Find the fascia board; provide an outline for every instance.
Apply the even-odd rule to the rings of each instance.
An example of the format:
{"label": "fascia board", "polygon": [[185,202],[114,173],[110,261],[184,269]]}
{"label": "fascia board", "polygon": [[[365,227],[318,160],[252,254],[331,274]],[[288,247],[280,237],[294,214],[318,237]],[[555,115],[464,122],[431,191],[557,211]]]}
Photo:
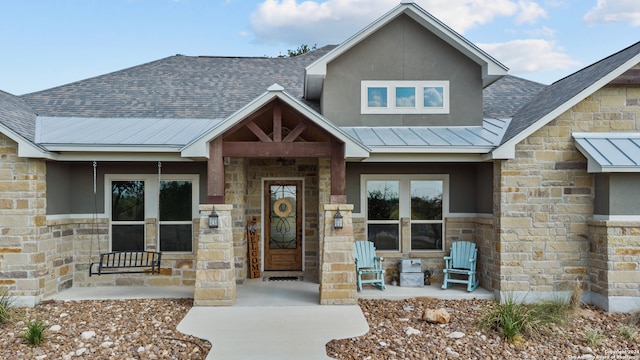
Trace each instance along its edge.
{"label": "fascia board", "polygon": [[383,154],[387,153],[392,154],[441,154],[445,153],[460,154],[488,154],[493,148],[492,146],[488,147],[460,147],[456,146],[440,147],[412,146],[399,146],[395,147],[391,146],[370,146],[372,154]]}
{"label": "fascia board", "polygon": [[62,161],[117,161],[121,162],[142,161],[193,162],[197,160],[181,157],[179,153],[144,153],[108,152],[81,152],[79,153],[62,153],[57,156],[55,160]]}
{"label": "fascia board", "polygon": [[129,145],[125,146],[113,145],[77,145],[51,144],[47,145],[43,144],[47,150],[54,152],[106,152],[116,153],[120,152],[133,153],[167,153],[174,152],[179,153],[181,148],[174,146],[139,146]]}
{"label": "fascia board", "polygon": [[398,163],[415,162],[486,162],[486,159],[480,154],[476,154],[462,153],[458,154],[448,152],[450,153],[406,153],[402,154],[398,153],[372,153],[368,158],[362,159],[358,162],[394,162]]}
{"label": "fascia board", "polygon": [[0,123],[0,133],[2,133],[18,144],[18,151],[17,155],[22,158],[35,158],[54,159],[56,154],[52,154],[28,140],[11,129],[3,124]]}
{"label": "fascia board", "polygon": [[511,159],[515,157],[515,146],[523,140],[580,102],[640,62],[640,54],[638,54],[611,72],[606,76],[600,79],[570,99],[553,110],[509,140],[494,150],[492,153],[492,159]]}

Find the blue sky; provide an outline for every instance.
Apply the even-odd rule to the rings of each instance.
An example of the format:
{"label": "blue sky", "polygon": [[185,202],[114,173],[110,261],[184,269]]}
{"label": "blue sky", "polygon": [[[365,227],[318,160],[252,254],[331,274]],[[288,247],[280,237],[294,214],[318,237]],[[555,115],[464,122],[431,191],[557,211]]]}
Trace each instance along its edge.
{"label": "blue sky", "polygon": [[[176,54],[222,56],[277,56],[304,44],[321,46],[340,43],[400,3],[400,0],[79,0],[0,0],[0,89],[17,95],[40,90],[115,71]],[[550,83],[640,40],[640,0],[414,0],[421,6],[510,68],[510,74],[545,83]]]}

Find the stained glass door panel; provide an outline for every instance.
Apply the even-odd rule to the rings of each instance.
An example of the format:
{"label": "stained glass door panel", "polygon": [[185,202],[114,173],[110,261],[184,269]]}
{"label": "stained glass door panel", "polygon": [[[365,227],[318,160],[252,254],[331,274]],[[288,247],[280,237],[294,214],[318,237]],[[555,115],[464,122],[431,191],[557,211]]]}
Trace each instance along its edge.
{"label": "stained glass door panel", "polygon": [[265,216],[264,227],[266,240],[264,244],[265,249],[265,270],[269,271],[282,270],[302,270],[302,181],[267,181],[264,188],[265,200]]}

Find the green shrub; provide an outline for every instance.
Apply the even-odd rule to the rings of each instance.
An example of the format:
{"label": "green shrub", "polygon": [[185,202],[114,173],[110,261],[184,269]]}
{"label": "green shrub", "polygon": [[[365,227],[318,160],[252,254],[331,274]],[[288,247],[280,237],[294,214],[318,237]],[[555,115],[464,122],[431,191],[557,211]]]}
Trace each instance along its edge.
{"label": "green shrub", "polygon": [[637,333],[637,332],[634,326],[625,325],[620,328],[620,334],[624,339],[629,340],[630,340],[636,337]]}
{"label": "green shrub", "polygon": [[47,330],[49,326],[40,320],[36,319],[28,322],[27,327],[23,332],[22,337],[26,340],[28,344],[32,345],[37,346],[47,339],[44,334],[45,330]]}
{"label": "green shrub", "polygon": [[600,344],[602,336],[602,333],[598,330],[587,330],[585,333],[585,340],[588,346],[596,346]]}
{"label": "green shrub", "polygon": [[486,311],[478,317],[477,326],[482,330],[492,329],[498,331],[503,338],[517,345],[524,342],[524,336],[539,338],[547,332],[551,325],[563,325],[569,322],[572,311],[572,304],[567,300],[558,299],[554,300],[549,300],[533,304],[517,303],[512,296],[507,296],[503,303],[497,303],[491,308]]}
{"label": "green shrub", "polygon": [[13,307],[14,302],[14,298],[5,290],[0,295],[0,325],[11,319],[15,313]]}

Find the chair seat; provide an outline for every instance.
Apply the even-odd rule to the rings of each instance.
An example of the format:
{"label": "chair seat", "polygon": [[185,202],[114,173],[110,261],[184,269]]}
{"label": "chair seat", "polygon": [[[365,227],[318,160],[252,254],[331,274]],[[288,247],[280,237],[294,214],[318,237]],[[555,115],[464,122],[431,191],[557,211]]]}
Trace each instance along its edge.
{"label": "chair seat", "polygon": [[[369,283],[381,290],[385,290],[384,277],[384,271],[382,264],[383,259],[381,257],[377,257],[375,247],[373,243],[369,241],[356,241],[354,244],[354,250],[357,280],[357,290],[361,291],[363,283]],[[362,275],[373,275],[373,278],[362,278]]]}
{"label": "chair seat", "polygon": [[[467,284],[467,291],[472,292],[478,287],[479,282],[476,278],[477,249],[474,243],[462,241],[452,243],[450,256],[444,256],[445,264],[445,268],[443,269],[444,277],[442,288],[446,289],[450,287],[451,283],[458,283]],[[461,275],[468,277],[465,279],[452,278],[450,275]]]}

